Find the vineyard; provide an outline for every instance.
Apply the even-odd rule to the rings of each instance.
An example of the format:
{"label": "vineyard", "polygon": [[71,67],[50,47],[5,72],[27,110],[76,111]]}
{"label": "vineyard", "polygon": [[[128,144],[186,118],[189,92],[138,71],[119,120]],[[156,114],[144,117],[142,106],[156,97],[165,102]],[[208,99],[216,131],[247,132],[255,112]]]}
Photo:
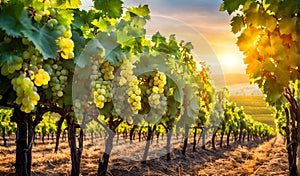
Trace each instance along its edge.
{"label": "vineyard", "polygon": [[[247,163],[251,167],[244,173],[237,172],[232,174],[246,174],[262,172],[258,166],[264,167],[274,152],[278,152],[278,160],[284,158],[277,173],[295,175],[297,171],[296,165],[298,141],[297,135],[298,123],[298,72],[297,58],[299,54],[298,36],[299,4],[292,1],[257,1],[245,0],[240,2],[224,0],[219,10],[231,13],[238,11],[232,20],[232,32],[240,34],[237,44],[246,57],[247,71],[251,82],[258,84],[266,96],[265,100],[274,108],[275,125],[258,117],[253,118],[255,109],[250,109],[231,97],[226,87],[216,87],[211,78],[209,65],[204,62],[196,60],[193,51],[194,45],[190,42],[177,40],[176,35],[163,36],[159,31],[151,36],[146,36],[146,24],[151,18],[149,5],[127,7],[122,0],[93,0],[93,6],[88,10],[80,9],[81,0],[35,0],[31,1],[5,0],[0,2],[0,114],[1,150],[0,175],[7,175],[151,175],[169,175],[204,174],[217,174],[211,166],[220,163],[236,154],[241,157],[230,161],[232,167],[244,168],[240,163]],[[258,106],[264,117],[269,115],[270,109],[263,109],[261,99],[259,103],[250,106]],[[282,58],[286,56],[293,63],[289,66]],[[288,152],[272,147],[277,146],[282,148],[286,143]],[[254,16],[264,15],[264,19],[260,21]],[[271,148],[266,155],[264,148]],[[264,44],[269,48],[264,50]]]}
{"label": "vineyard", "polygon": [[231,101],[236,102],[237,106],[243,107],[245,112],[250,115],[251,115],[254,120],[259,120],[257,121],[263,122],[267,124],[272,127],[275,127],[273,115],[273,111],[272,107],[266,105],[266,104],[263,97],[261,96],[230,96],[229,99]]}

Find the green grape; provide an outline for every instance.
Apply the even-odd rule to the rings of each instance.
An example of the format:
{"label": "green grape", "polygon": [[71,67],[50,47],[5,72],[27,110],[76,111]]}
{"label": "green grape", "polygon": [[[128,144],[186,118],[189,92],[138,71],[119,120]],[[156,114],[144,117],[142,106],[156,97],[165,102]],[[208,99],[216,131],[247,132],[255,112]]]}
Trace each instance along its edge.
{"label": "green grape", "polygon": [[48,28],[51,30],[53,30],[54,26],[53,23],[47,23],[46,26]]}
{"label": "green grape", "polygon": [[39,100],[40,98],[37,92],[37,90],[34,86],[34,83],[23,73],[21,73],[17,78],[13,78],[11,82],[13,86],[13,90],[15,90],[17,94],[16,104],[21,105],[20,110],[26,113],[29,113],[34,110],[35,106]]}
{"label": "green grape", "polygon": [[[92,63],[91,69],[92,67],[92,74],[90,77],[91,81],[90,85],[93,98],[94,98],[94,102],[99,109],[103,108],[105,103],[111,101],[112,97],[111,93],[112,87],[112,80],[110,75],[113,75],[114,67],[109,64],[109,62],[105,61],[101,61],[97,60],[97,57],[91,59]],[[101,66],[100,72],[98,69]]]}
{"label": "green grape", "polygon": [[4,43],[11,43],[12,39],[10,38],[12,37],[6,36],[4,38]]}
{"label": "green grape", "polygon": [[151,92],[147,90],[147,94],[150,94],[148,98],[149,105],[153,108],[159,111],[163,112],[163,111],[166,107],[167,103],[167,99],[164,95],[164,88],[167,82],[166,81],[166,77],[164,73],[157,71],[158,72],[153,72],[151,81],[149,83],[149,87],[153,86],[151,90],[152,92],[151,94]]}
{"label": "green grape", "polygon": [[[141,102],[141,91],[138,85],[139,85],[139,83],[138,79],[134,74],[133,76],[133,71],[132,71],[134,67],[133,61],[129,59],[125,60],[124,60],[120,67],[120,75],[119,82],[118,82],[121,87],[121,90],[123,87],[127,93],[127,97],[126,99],[130,106],[133,114],[138,114],[138,111],[142,109]],[[119,105],[121,109],[119,111],[122,109],[122,111],[126,111],[126,106]],[[122,100],[121,96],[119,96],[118,99]]]}
{"label": "green grape", "polygon": [[36,13],[34,17],[34,19],[36,22],[40,22],[42,19],[42,15],[37,13]]}
{"label": "green grape", "polygon": [[55,17],[57,12],[56,11],[55,9],[50,9],[50,16]]}
{"label": "green grape", "polygon": [[54,26],[58,24],[58,21],[55,19],[53,18],[49,20],[48,23],[50,23]]}
{"label": "green grape", "polygon": [[47,62],[49,63],[44,64],[44,69],[49,73],[51,78],[49,82],[49,86],[52,92],[52,96],[53,102],[60,101],[62,98],[64,94],[64,90],[68,82],[67,81],[68,77],[67,77],[69,73],[65,67],[64,69],[63,62],[60,60],[56,61],[54,65],[53,63],[51,66],[52,61],[48,59]]}

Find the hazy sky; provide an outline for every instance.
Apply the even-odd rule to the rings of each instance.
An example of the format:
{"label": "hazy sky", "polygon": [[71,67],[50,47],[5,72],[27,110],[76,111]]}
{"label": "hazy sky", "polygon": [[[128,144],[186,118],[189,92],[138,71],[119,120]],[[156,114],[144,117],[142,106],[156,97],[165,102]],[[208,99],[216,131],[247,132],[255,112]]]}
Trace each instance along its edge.
{"label": "hazy sky", "polygon": [[[236,36],[231,33],[230,22],[231,17],[225,12],[219,12],[219,7],[223,0],[142,0],[124,0],[124,6],[127,7],[143,4],[148,4],[151,12],[152,20],[147,24],[148,34],[152,34],[158,31],[166,35],[175,34],[181,40],[189,41],[193,43],[195,47],[194,52],[197,56],[199,60],[205,60],[212,68],[212,74],[229,73],[244,73],[243,57],[235,43],[236,41]],[[83,0],[83,5],[85,6],[89,5],[88,1]]]}

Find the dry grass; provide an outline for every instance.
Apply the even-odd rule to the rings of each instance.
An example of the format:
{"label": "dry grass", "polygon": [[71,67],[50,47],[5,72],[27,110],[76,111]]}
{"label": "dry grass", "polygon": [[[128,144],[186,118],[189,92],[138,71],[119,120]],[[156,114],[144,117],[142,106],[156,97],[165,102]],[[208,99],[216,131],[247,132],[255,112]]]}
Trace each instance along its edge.
{"label": "dry grass", "polygon": [[[176,149],[171,153],[172,160],[168,162],[165,156],[150,160],[145,165],[138,162],[121,160],[116,155],[112,155],[108,170],[108,175],[114,175],[118,176],[129,175],[188,175],[288,175],[287,157],[283,139],[279,136],[268,141],[237,143],[231,142],[231,146],[215,150],[210,150],[211,146],[207,146],[208,150],[200,149],[200,146],[197,147],[197,152],[192,152],[192,146],[189,144],[186,156],[181,155],[181,151]],[[33,147],[33,160],[32,175],[69,175],[71,166],[68,145],[65,141],[61,143],[59,153],[53,153],[54,143],[40,144]],[[96,175],[98,165],[97,162],[103,151],[103,140],[98,140],[100,145],[92,145],[89,141],[85,142],[81,165],[81,171],[82,175]],[[0,147],[0,175],[14,175],[15,146],[11,145],[10,147]],[[134,147],[128,147],[125,152],[131,152],[135,151]]]}

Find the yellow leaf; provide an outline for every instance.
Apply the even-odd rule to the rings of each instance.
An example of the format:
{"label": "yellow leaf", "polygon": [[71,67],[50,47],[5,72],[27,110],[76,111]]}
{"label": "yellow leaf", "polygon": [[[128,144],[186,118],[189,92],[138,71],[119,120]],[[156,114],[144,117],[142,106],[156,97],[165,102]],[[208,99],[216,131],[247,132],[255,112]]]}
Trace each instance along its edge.
{"label": "yellow leaf", "polygon": [[266,15],[266,29],[267,27],[268,31],[273,32],[275,29],[277,25],[277,21],[276,18],[267,14]]}
{"label": "yellow leaf", "polygon": [[289,18],[291,17],[286,17],[282,18],[279,22],[279,26],[280,34],[287,34],[287,35],[292,33],[297,31],[296,30],[297,17]]}
{"label": "yellow leaf", "polygon": [[247,27],[238,38],[237,42],[237,46],[238,44],[240,50],[245,52],[246,51],[252,48],[256,47],[256,43],[259,37],[259,30],[253,27]]}

